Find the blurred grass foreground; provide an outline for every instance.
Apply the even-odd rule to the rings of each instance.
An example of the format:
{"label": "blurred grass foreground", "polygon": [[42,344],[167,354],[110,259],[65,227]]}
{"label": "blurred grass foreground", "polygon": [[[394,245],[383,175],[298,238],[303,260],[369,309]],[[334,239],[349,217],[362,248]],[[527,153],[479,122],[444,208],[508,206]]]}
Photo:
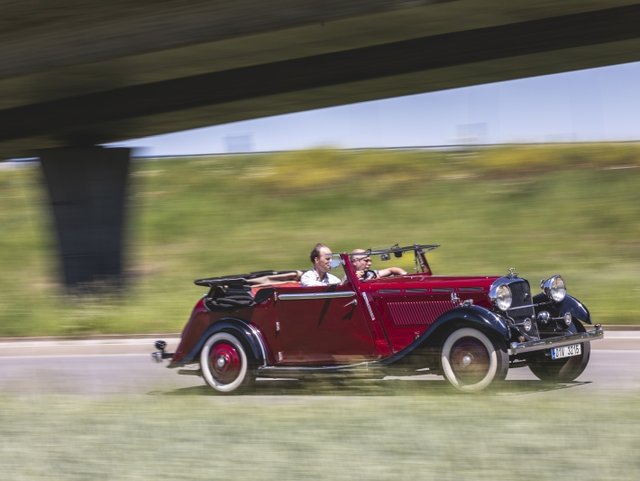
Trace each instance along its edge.
{"label": "blurred grass foreground", "polygon": [[383,396],[288,396],[284,398],[257,396],[193,396],[95,399],[74,397],[0,398],[0,463],[11,481],[68,480],[268,480],[403,480],[472,481],[521,480],[552,481],[569,478],[584,481],[636,481],[640,472],[639,444],[636,419],[640,401],[637,395],[604,394],[587,397],[567,393],[542,401],[534,396],[444,396],[422,392]]}
{"label": "blurred grass foreground", "polygon": [[283,153],[140,160],[133,163],[129,195],[127,247],[128,287],[123,295],[70,297],[63,295],[58,281],[55,239],[37,165],[0,169],[0,336],[71,335],[122,333],[179,332],[202,289],[191,283],[197,278],[268,269],[308,269],[308,253],[317,241],[330,245],[334,252],[417,242],[442,244],[430,257],[435,274],[503,274],[512,266],[536,288],[539,280],[557,273],[564,275],[570,293],[588,305],[594,321],[606,324],[638,323],[637,299],[640,292],[640,146],[633,144],[592,144],[582,145],[495,148],[449,151],[346,151],[326,149]]}

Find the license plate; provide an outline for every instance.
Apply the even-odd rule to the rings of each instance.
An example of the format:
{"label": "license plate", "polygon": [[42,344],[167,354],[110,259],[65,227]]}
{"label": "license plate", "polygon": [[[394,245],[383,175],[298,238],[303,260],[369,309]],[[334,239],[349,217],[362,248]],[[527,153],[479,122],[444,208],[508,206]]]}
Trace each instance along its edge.
{"label": "license plate", "polygon": [[551,349],[551,355],[552,359],[559,359],[568,357],[577,356],[581,354],[581,344],[573,344],[575,345],[570,345],[554,348]]}

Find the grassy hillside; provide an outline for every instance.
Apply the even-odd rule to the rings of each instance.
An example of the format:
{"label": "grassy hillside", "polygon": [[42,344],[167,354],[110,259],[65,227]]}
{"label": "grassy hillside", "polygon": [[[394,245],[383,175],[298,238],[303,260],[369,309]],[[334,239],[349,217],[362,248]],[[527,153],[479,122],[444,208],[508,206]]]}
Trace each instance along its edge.
{"label": "grassy hillside", "polygon": [[464,152],[350,151],[321,150],[262,155],[136,161],[133,167],[127,252],[129,285],[126,295],[95,298],[72,298],[61,295],[56,279],[55,247],[37,166],[0,170],[0,335],[22,335],[155,332],[180,330],[195,300],[204,292],[192,283],[194,278],[266,269],[307,268],[309,251],[318,240],[326,243],[336,252],[357,247],[382,247],[398,243],[441,243],[430,259],[436,274],[504,274],[512,266],[535,286],[540,279],[559,272],[565,277],[570,292],[587,304],[595,320],[607,324],[638,323],[636,300],[640,292],[640,147],[632,144],[506,148]]}

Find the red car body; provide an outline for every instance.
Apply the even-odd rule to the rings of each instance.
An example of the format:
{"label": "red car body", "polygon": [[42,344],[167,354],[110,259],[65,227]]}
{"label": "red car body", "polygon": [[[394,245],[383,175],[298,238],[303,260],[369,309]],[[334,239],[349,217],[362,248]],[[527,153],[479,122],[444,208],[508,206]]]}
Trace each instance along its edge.
{"label": "red car body", "polygon": [[536,296],[531,295],[529,283],[512,272],[506,276],[437,276],[432,274],[425,253],[436,245],[413,245],[366,252],[384,259],[413,252],[417,269],[414,273],[364,281],[359,279],[348,253],[339,254],[339,263],[344,269],[344,281],[338,285],[303,288],[298,281],[300,273],[296,271],[270,271],[197,280],[196,284],[209,287],[209,292],[197,302],[183,331],[175,353],[166,353],[163,340],[155,344],[160,350],[152,355],[158,360],[170,358],[169,368],[182,368],[179,372],[200,375],[218,392],[230,392],[251,386],[257,377],[362,376],[383,377],[390,374],[441,373],[455,387],[464,391],[477,391],[505,378],[509,367],[528,365],[540,379],[563,381],[573,380],[583,371],[589,360],[589,342],[603,336],[601,326],[587,332],[583,324],[592,324],[588,311],[576,298],[561,293],[565,286],[559,275],[551,278],[555,284]]}

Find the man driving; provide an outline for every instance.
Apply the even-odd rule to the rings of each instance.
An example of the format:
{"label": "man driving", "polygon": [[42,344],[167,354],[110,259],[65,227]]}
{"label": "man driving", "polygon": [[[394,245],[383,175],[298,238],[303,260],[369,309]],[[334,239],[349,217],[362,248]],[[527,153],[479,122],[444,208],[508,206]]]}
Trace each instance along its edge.
{"label": "man driving", "polygon": [[397,275],[404,275],[408,274],[405,270],[399,267],[393,267],[377,270],[372,270],[371,268],[372,264],[371,257],[367,251],[363,249],[354,249],[350,254],[350,258],[359,279],[364,281],[372,279],[392,276]]}

